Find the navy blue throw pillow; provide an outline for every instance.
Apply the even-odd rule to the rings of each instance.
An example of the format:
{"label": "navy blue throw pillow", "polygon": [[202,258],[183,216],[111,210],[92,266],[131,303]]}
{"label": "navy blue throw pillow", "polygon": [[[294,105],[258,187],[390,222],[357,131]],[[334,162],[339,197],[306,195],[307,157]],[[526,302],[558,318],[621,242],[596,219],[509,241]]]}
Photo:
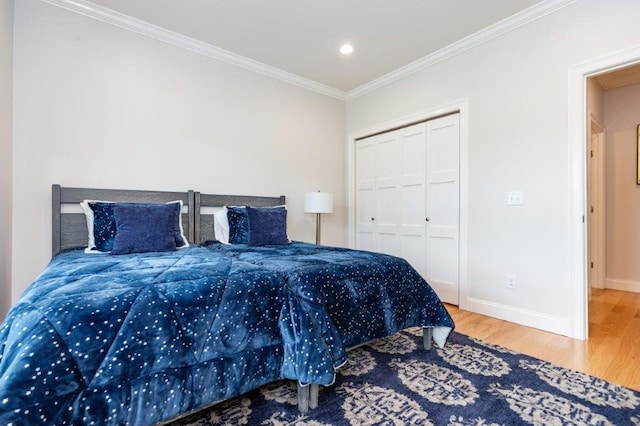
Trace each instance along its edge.
{"label": "navy blue throw pillow", "polygon": [[112,207],[114,203],[106,202],[89,202],[89,206],[93,212],[94,218],[93,225],[95,249],[102,252],[111,251],[116,233],[116,225]]}
{"label": "navy blue throw pillow", "polygon": [[111,253],[118,254],[171,251],[176,249],[174,230],[175,217],[181,209],[178,203],[171,204],[145,205],[137,204],[114,204],[112,208],[115,216],[117,232],[114,241]]}
{"label": "navy blue throw pillow", "polygon": [[227,216],[229,224],[229,244],[249,244],[249,225],[247,211],[246,207],[227,207]]}
{"label": "navy blue throw pillow", "polygon": [[270,245],[281,245],[289,243],[286,230],[286,219],[287,211],[285,207],[267,208],[258,208],[246,207],[248,217],[249,227],[249,245],[253,246]]}
{"label": "navy blue throw pillow", "polygon": [[[149,205],[154,206],[158,204],[150,203],[120,203],[97,201],[90,201],[88,204],[93,212],[93,226],[95,250],[103,252],[108,252],[112,250],[114,241],[117,231],[116,221],[113,210],[113,206],[118,205],[136,205],[140,206]],[[181,213],[179,208],[173,222],[175,243],[176,247],[188,246],[188,242],[183,235],[181,221]],[[181,202],[169,203],[181,206]]]}

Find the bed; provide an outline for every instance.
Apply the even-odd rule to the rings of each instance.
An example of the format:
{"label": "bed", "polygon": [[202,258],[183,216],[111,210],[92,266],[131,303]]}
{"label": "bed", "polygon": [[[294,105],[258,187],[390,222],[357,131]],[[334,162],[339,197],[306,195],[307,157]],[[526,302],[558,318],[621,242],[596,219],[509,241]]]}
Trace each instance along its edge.
{"label": "bed", "polygon": [[[302,412],[317,406],[319,385],[332,385],[336,371],[345,361],[347,351],[376,339],[391,335],[403,329],[416,326],[423,327],[424,348],[428,350],[434,340],[442,347],[455,324],[433,290],[404,259],[375,253],[295,242],[281,246],[251,247],[243,244],[227,245],[217,243],[213,215],[223,206],[248,204],[245,199],[231,199],[227,196],[195,192],[196,225],[193,233],[196,241],[214,251],[266,270],[279,272],[295,294],[295,300],[303,305],[303,311],[315,316],[315,321],[309,320],[325,338],[313,349],[300,347],[300,343],[284,349],[289,357],[312,352],[315,356],[314,363],[305,363],[305,359],[298,359],[296,372],[284,371],[283,377],[298,381],[298,406]],[[259,196],[253,203],[260,206],[272,206],[284,204],[284,197],[270,199]],[[309,325],[301,322],[291,326],[301,330]],[[316,373],[310,375],[301,365]],[[318,366],[326,366],[325,370],[318,370]],[[298,315],[300,322],[306,317]]]}
{"label": "bed", "polygon": [[[226,245],[215,241],[212,214],[224,205],[275,206],[284,204],[284,197],[241,197],[201,194],[195,191],[175,192],[98,190],[53,186],[53,259],[42,274],[31,284],[0,327],[0,424],[153,424],[167,421],[279,379],[291,379],[299,382],[299,401],[302,411],[317,405],[317,385],[331,385],[337,368],[346,360],[348,348],[411,326],[425,326],[427,347],[432,337],[442,345],[454,325],[443,306],[423,280],[400,258],[294,242],[277,247],[269,246]],[[75,246],[87,246],[88,228],[84,213],[66,212],[62,206],[81,202],[86,199],[131,202],[169,203],[180,199],[184,236],[192,244],[172,251],[125,254],[88,254]],[[386,279],[380,275],[391,270]]]}

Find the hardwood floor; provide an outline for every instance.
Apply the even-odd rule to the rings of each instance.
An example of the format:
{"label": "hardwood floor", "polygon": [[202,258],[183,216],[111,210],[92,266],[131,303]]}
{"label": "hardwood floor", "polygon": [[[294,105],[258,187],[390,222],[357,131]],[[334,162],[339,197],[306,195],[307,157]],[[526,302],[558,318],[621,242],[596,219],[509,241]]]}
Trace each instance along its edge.
{"label": "hardwood floor", "polygon": [[582,341],[563,336],[461,310],[451,305],[446,305],[456,324],[456,331],[489,342],[572,369],[586,373],[640,391],[640,294],[622,291],[593,289],[589,309],[589,340]]}

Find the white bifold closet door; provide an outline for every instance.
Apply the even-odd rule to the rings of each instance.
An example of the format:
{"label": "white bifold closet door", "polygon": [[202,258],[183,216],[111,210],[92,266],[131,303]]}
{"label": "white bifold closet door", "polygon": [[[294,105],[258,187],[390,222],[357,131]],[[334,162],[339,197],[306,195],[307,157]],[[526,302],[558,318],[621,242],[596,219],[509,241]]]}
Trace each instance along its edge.
{"label": "white bifold closet door", "polygon": [[458,246],[459,210],[459,118],[456,114],[369,137],[356,141],[355,187],[356,248],[390,254],[405,258],[432,286],[442,300],[449,303],[458,304],[458,280],[459,250]]}
{"label": "white bifold closet door", "polygon": [[427,122],[426,137],[427,146],[426,187],[427,233],[426,243],[427,267],[426,279],[443,301],[457,305],[459,296],[459,260],[460,186],[460,142],[459,115],[457,114]]}
{"label": "white bifold closet door", "polygon": [[373,251],[404,257],[422,274],[426,274],[425,239],[425,122],[413,126],[381,134],[357,141],[356,148],[356,248]]}

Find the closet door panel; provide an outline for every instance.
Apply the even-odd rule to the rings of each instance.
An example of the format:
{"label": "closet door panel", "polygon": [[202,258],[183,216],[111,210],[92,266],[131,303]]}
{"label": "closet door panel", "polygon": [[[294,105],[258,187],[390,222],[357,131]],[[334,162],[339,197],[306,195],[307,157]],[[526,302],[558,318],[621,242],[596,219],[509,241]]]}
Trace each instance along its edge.
{"label": "closet door panel", "polygon": [[399,150],[399,132],[395,131],[376,136],[376,169],[375,173],[376,201],[376,207],[375,224],[377,232],[377,251],[388,254],[399,255],[398,227],[400,218],[398,213],[401,200],[400,188],[401,154]]}
{"label": "closet door panel", "polygon": [[404,234],[401,239],[401,253],[399,256],[407,260],[412,267],[425,279],[426,269],[427,258],[425,254],[425,241],[423,235],[408,235]]}
{"label": "closet door panel", "polygon": [[374,189],[372,188],[362,188],[357,191],[358,206],[356,209],[356,221],[358,226],[363,227],[372,227],[372,220],[375,214],[376,205]]}
{"label": "closet door panel", "polygon": [[358,232],[356,235],[356,248],[367,251],[377,251],[377,248],[373,232]]}
{"label": "closet door panel", "polygon": [[375,178],[378,183],[382,183],[388,180],[395,180],[399,176],[400,162],[399,164],[398,140],[398,136],[397,132],[391,132],[389,133],[376,136],[376,145],[375,154],[376,158],[375,165]]}
{"label": "closet door panel", "polygon": [[400,204],[399,189],[397,186],[378,186],[376,190],[378,214],[375,219],[378,226],[390,226],[395,227],[398,223],[398,219],[400,208],[399,209]]}
{"label": "closet door panel", "polygon": [[425,211],[425,124],[421,123],[401,130],[402,164],[401,184],[402,190],[400,231],[401,249],[400,256],[406,259],[422,276],[426,278]]}
{"label": "closet door panel", "polygon": [[400,256],[401,254],[399,249],[399,245],[397,233],[385,231],[384,229],[381,229],[378,234],[378,248],[376,251],[378,252],[395,256]]}
{"label": "closet door panel", "polygon": [[425,161],[424,155],[425,149],[425,124],[419,124],[406,129],[402,129],[401,139],[402,151],[402,176],[406,179],[424,181]]}
{"label": "closet door panel", "polygon": [[355,196],[356,200],[355,207],[356,229],[356,247],[366,250],[373,251],[377,250],[374,222],[372,219],[376,214],[375,187],[375,164],[376,158],[375,151],[376,147],[373,140],[361,140],[356,145],[356,174],[355,178],[356,190]]}
{"label": "closet door panel", "polygon": [[378,236],[378,251],[388,254],[396,255],[400,255],[398,248],[398,230],[400,197],[398,192],[399,188],[395,185],[391,186],[378,186],[376,191],[377,199],[377,206],[378,214],[375,219]]}
{"label": "closet door panel", "polygon": [[431,201],[429,216],[431,224],[431,228],[452,228],[457,234],[458,224],[458,220],[459,200],[457,194],[457,182],[454,181],[435,182],[430,185],[431,193],[429,197]]}
{"label": "closet door panel", "polygon": [[458,260],[450,255],[451,251],[457,250],[457,241],[453,238],[436,236],[431,238],[431,246],[429,252],[428,262],[430,266],[430,283],[434,288],[443,301],[443,297],[455,297],[455,302],[457,303]]}
{"label": "closet door panel", "polygon": [[449,303],[458,305],[459,265],[459,115],[453,115],[427,122],[426,182],[427,200],[426,204],[428,221],[426,242],[427,262],[427,280],[442,300]]}
{"label": "closet door panel", "polygon": [[356,207],[356,247],[360,248],[364,250],[373,251],[377,250],[376,240],[374,234],[375,230],[372,219],[375,212],[375,196],[373,187],[369,188],[364,187],[357,190],[356,195],[357,202]]}
{"label": "closet door panel", "polygon": [[403,228],[404,226],[408,232],[413,228],[413,232],[418,233],[423,235],[425,221],[424,210],[424,185],[414,184],[416,185],[404,185],[402,188],[402,200],[399,206],[399,211],[401,215]]}

